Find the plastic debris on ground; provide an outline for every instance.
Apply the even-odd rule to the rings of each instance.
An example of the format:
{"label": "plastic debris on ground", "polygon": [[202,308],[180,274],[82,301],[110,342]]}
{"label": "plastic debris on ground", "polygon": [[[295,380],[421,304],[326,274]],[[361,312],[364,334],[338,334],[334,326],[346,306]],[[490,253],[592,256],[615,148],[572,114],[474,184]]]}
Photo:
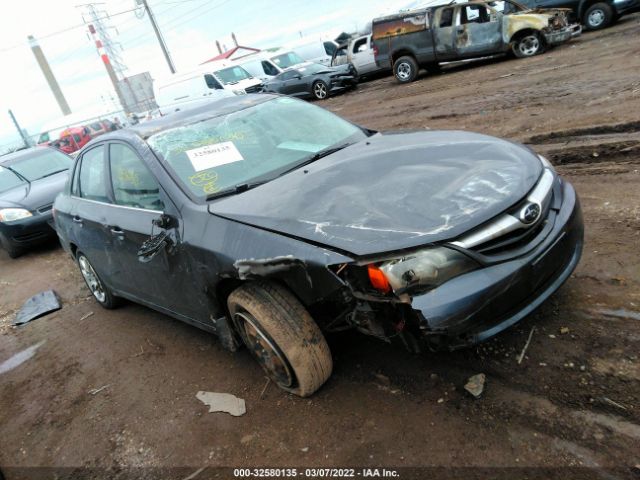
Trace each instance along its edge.
{"label": "plastic debris on ground", "polygon": [[37,294],[27,300],[17,314],[12,325],[21,325],[50,313],[58,310],[62,308],[59,298],[53,290],[49,290]]}
{"label": "plastic debris on ground", "polygon": [[227,413],[233,416],[243,416],[246,412],[245,400],[228,393],[220,393],[200,391],[195,395],[201,402],[210,407],[209,413],[216,412],[222,412]]}

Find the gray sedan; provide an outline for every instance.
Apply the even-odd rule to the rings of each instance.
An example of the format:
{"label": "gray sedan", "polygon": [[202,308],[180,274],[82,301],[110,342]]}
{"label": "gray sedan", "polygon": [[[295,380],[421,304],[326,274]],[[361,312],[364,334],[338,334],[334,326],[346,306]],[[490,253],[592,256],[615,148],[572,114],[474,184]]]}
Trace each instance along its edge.
{"label": "gray sedan", "polygon": [[352,65],[345,65],[338,67],[328,67],[314,63],[307,63],[286,70],[275,77],[264,85],[264,90],[268,92],[279,93],[299,97],[310,97],[320,100],[325,99],[332,93],[350,88],[354,88],[357,84],[357,79],[352,70]]}

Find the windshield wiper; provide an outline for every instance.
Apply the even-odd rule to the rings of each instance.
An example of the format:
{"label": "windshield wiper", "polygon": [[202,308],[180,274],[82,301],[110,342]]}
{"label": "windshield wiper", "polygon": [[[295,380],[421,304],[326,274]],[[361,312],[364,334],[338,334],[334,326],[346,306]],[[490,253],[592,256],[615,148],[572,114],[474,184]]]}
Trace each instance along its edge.
{"label": "windshield wiper", "polygon": [[233,187],[216,192],[211,194],[206,197],[207,202],[208,201],[222,197],[227,196],[238,194],[256,187],[268,182],[268,179],[263,181],[248,183],[238,184]]}
{"label": "windshield wiper", "polygon": [[337,146],[331,147],[321,150],[310,156],[294,166],[286,170],[279,174],[280,177],[300,168],[339,151],[349,146],[353,145],[353,142],[348,142]]}
{"label": "windshield wiper", "polygon": [[48,177],[67,171],[69,170],[67,169],[62,169],[60,170],[56,170],[58,171],[51,172],[38,178],[38,179],[42,179]]}

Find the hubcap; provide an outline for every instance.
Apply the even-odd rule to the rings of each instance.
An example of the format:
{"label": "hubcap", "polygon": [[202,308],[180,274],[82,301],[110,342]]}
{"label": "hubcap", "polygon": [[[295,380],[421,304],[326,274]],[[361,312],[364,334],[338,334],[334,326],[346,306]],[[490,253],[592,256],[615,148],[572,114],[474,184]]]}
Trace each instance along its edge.
{"label": "hubcap", "polygon": [[539,50],[540,44],[538,37],[534,35],[529,36],[525,37],[519,43],[518,47],[521,53],[526,56],[530,56],[535,54]]}
{"label": "hubcap", "polygon": [[293,375],[287,361],[276,346],[272,342],[260,329],[254,318],[247,312],[237,312],[235,315],[236,324],[243,328],[245,340],[247,347],[270,377],[280,385],[286,387],[291,387],[293,383]]}
{"label": "hubcap", "polygon": [[591,27],[595,27],[599,26],[603,23],[605,19],[605,15],[603,11],[598,9],[591,11],[588,17],[588,22]]}
{"label": "hubcap", "polygon": [[404,62],[400,64],[399,64],[397,68],[397,72],[396,74],[398,78],[402,80],[406,80],[410,78],[412,72],[412,68],[410,64]]}
{"label": "hubcap", "polygon": [[327,90],[326,86],[322,83],[317,83],[314,88],[314,92],[316,97],[319,99],[324,99],[327,95]]}
{"label": "hubcap", "polygon": [[80,256],[78,261],[80,268],[82,274],[86,282],[94,296],[101,304],[106,300],[106,295],[103,286],[101,282],[90,263],[84,256]]}

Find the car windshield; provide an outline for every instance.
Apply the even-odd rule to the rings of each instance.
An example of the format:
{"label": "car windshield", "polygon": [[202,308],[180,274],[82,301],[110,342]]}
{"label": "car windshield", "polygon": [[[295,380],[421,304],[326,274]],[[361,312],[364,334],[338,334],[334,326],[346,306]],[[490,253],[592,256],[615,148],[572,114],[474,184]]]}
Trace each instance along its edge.
{"label": "car windshield", "polygon": [[272,57],[271,59],[276,65],[282,69],[288,68],[295,65],[305,62],[299,55],[294,52],[288,52],[283,54]]}
{"label": "car windshield", "polygon": [[22,179],[12,171],[0,165],[0,193],[10,190],[23,184],[26,182]]}
{"label": "car windshield", "polygon": [[11,160],[5,165],[21,177],[30,182],[70,169],[73,161],[67,156],[57,150],[46,148],[46,149],[31,151]]}
{"label": "car windshield", "polygon": [[215,72],[215,74],[223,84],[234,84],[239,82],[239,81],[252,78],[250,74],[245,70],[242,67],[236,66],[224,69]]}
{"label": "car windshield", "polygon": [[284,98],[275,98],[232,113],[161,132],[149,137],[148,142],[154,153],[172,169],[183,184],[197,197],[205,197],[237,186],[270,180],[308,160],[320,151],[358,141],[366,137],[365,133],[358,127],[321,108],[296,99]]}

